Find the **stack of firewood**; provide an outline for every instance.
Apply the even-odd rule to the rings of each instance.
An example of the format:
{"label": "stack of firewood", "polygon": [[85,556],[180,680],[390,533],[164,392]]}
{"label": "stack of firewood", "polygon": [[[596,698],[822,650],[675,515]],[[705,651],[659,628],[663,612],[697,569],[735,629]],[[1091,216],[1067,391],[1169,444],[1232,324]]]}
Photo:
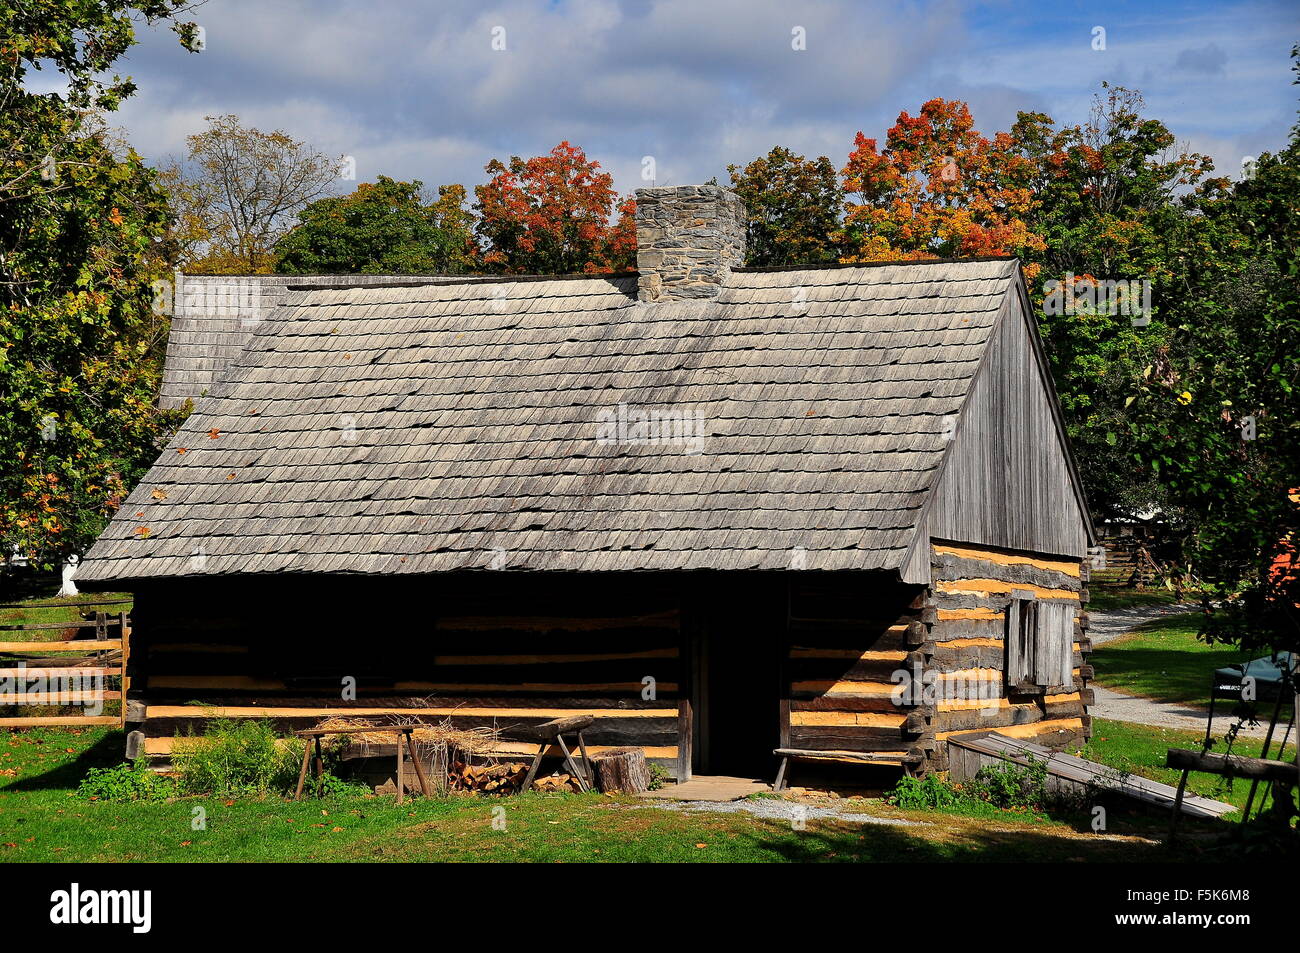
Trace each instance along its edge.
{"label": "stack of firewood", "polygon": [[[518,793],[528,772],[528,764],[512,762],[492,764],[474,764],[453,760],[448,769],[449,786],[453,790],[501,794]],[[579,791],[578,782],[568,774],[556,774],[551,776],[534,778],[534,789],[541,791]]]}

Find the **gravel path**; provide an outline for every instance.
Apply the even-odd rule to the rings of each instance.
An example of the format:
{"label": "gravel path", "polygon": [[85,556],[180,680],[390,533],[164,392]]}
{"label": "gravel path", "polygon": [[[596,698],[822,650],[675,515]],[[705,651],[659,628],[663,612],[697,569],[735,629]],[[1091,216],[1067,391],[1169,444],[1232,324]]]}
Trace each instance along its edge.
{"label": "gravel path", "polygon": [[1194,604],[1177,604],[1175,605],[1139,606],[1109,611],[1099,611],[1089,610],[1089,621],[1088,636],[1095,646],[1104,644],[1126,634],[1135,627],[1149,621],[1171,615],[1183,614],[1196,611],[1199,607]]}
{"label": "gravel path", "polygon": [[[1095,703],[1089,710],[1093,716],[1107,719],[1203,733],[1206,725],[1207,712],[1203,709],[1124,694],[1106,688],[1094,681],[1090,685],[1095,695]],[[1106,612],[1090,611],[1088,635],[1095,646],[1104,644],[1126,634],[1135,627],[1149,621],[1167,616],[1196,611],[1198,607],[1192,603],[1175,605],[1134,607]],[[1214,727],[1214,736],[1222,736],[1232,724],[1231,708],[1231,704],[1217,706]],[[1267,723],[1252,727],[1242,727],[1240,735],[1261,738],[1267,733]]]}
{"label": "gravel path", "polygon": [[746,813],[761,818],[794,821],[826,818],[856,823],[890,826],[915,826],[923,822],[894,818],[885,818],[833,808],[812,806],[776,798],[757,798],[734,801],[645,801],[646,806],[660,809],[693,812]]}

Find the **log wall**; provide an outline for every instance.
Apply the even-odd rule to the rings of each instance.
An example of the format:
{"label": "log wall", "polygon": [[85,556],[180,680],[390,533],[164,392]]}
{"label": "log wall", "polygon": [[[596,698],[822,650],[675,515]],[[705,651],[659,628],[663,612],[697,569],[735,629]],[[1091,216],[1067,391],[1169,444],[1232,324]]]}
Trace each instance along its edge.
{"label": "log wall", "polygon": [[922,646],[926,638],[924,588],[888,581],[874,574],[799,575],[791,578],[787,626],[786,695],[784,702],[781,747],[819,751],[865,751],[895,755],[899,763],[919,763],[933,743],[920,707],[900,701],[898,671],[921,671],[926,661]]}
{"label": "log wall", "polygon": [[[537,745],[513,738],[516,730],[560,717],[590,713],[597,721],[584,735],[591,751],[635,744],[676,776],[686,752],[679,743],[683,718],[681,612],[674,591],[641,579],[636,587],[613,581],[598,587],[569,578],[540,585],[525,578],[480,578],[434,582],[334,580],[328,584],[288,583],[276,589],[225,582],[218,591],[199,584],[138,592],[129,714],[132,753],[162,759],[212,717],[269,718],[283,731],[309,727],[331,714],[414,716],[428,723],[450,718],[456,727],[495,727],[501,732],[500,755],[532,755]],[[343,698],[344,678],[356,679],[355,699]]]}
{"label": "log wall", "polygon": [[[1090,735],[1088,708],[1093,696],[1087,685],[1093,671],[1085,660],[1091,646],[1086,637],[1087,616],[1081,609],[1087,598],[1080,559],[1020,553],[935,540],[931,547],[932,586],[926,600],[933,613],[923,650],[928,656],[928,668],[937,690],[926,709],[936,744],[927,754],[927,770],[947,770],[947,739],[957,734],[991,730],[1057,748],[1080,742]],[[1006,610],[1014,591],[1031,593],[1036,600],[1069,604],[1075,609],[1073,679],[1070,684],[1047,686],[1038,694],[1009,693],[1004,680]]]}
{"label": "log wall", "polygon": [[[773,748],[872,753],[921,771],[946,769],[946,740],[954,734],[988,729],[1060,746],[1086,737],[1090,696],[1080,562],[935,541],[931,549],[932,585],[906,585],[879,573],[812,573],[683,579],[681,574],[630,574],[617,577],[484,573],[435,579],[208,581],[181,582],[137,590],[128,700],[129,753],[161,760],[213,716],[269,718],[283,731],[311,726],[342,710],[361,716],[412,715],[430,723],[450,718],[457,727],[495,727],[501,732],[500,755],[523,756],[535,750],[519,730],[555,718],[588,713],[596,719],[585,740],[595,751],[634,744],[675,777],[688,778],[696,744],[713,743],[712,768],[739,747],[747,751],[747,771],[768,772]],[[1005,611],[1013,589],[1076,607],[1074,681],[1033,695],[1008,694],[1003,683]],[[778,666],[770,682],[754,678],[741,653],[772,652]],[[709,678],[700,671],[699,647],[714,643]],[[356,681],[356,698],[342,697],[345,676]],[[716,687],[737,680],[744,684],[727,696]]]}

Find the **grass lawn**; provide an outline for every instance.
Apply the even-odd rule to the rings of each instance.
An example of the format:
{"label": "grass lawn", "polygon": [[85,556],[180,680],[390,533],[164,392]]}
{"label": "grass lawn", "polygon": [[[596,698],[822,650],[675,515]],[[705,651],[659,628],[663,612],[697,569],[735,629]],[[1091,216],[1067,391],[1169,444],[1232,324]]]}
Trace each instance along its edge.
{"label": "grass lawn", "polygon": [[[1168,784],[1177,785],[1182,772],[1164,767],[1167,749],[1174,747],[1200,750],[1204,734],[1101,719],[1093,719],[1093,737],[1083,750],[1081,756],[1114,768]],[[1217,776],[1194,772],[1189,775],[1188,791],[1235,805],[1240,809],[1244,805],[1250,789],[1250,781],[1240,779],[1229,781]],[[1234,747],[1234,753],[1255,757],[1260,754],[1261,739],[1241,739]],[[1270,757],[1281,760],[1294,760],[1295,744],[1288,744],[1284,757],[1279,758],[1275,745]],[[1235,820],[1238,815],[1232,814],[1228,820]]]}
{"label": "grass lawn", "polygon": [[[920,822],[906,827],[810,819],[805,830],[793,830],[789,821],[742,814],[686,813],[645,806],[631,799],[586,795],[533,794],[504,799],[476,795],[412,801],[398,808],[391,797],[350,796],[316,800],[182,798],[161,802],[92,802],[74,793],[88,767],[113,763],[120,757],[122,738],[117,731],[42,729],[0,736],[0,862],[43,861],[704,861],[727,862],[860,861],[1188,860],[1198,856],[1190,845],[1172,853],[1148,837],[1163,828],[1163,819],[1138,815],[1101,836],[1086,825],[992,809],[961,812],[900,811],[874,799],[850,801],[854,812]],[[1163,761],[1163,742],[1139,742],[1126,736],[1114,756],[1148,771]],[[494,809],[504,809],[505,830],[493,829]],[[199,808],[206,817],[206,829],[194,830],[192,823]]]}
{"label": "grass lawn", "polygon": [[[1211,675],[1215,669],[1258,657],[1258,652],[1246,654],[1231,646],[1219,644],[1210,645],[1197,639],[1199,614],[1191,613],[1165,617],[1139,626],[1132,633],[1095,648],[1088,659],[1095,669],[1095,680],[1107,688],[1168,703],[1208,707]],[[1270,712],[1265,704],[1265,716]]]}
{"label": "grass lawn", "polygon": [[[129,601],[119,604],[101,606],[102,611],[111,614],[131,610],[130,593],[89,593],[67,598],[57,598],[60,605],[48,606],[41,603],[57,600],[55,596],[34,600],[27,600],[21,607],[0,609],[0,626],[36,624],[65,623],[73,624],[83,622],[80,607],[88,603],[113,602],[124,599]],[[56,629],[4,631],[0,641],[55,640],[62,638],[62,633]]]}

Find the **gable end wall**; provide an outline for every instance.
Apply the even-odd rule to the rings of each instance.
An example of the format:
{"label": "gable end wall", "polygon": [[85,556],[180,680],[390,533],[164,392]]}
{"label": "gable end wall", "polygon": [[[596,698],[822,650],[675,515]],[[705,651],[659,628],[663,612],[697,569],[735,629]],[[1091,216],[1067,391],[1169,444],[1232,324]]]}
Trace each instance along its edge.
{"label": "gable end wall", "polygon": [[1066,447],[1056,427],[1052,395],[1036,357],[1030,329],[1019,295],[1011,294],[957,426],[953,444],[933,496],[927,522],[929,538],[955,540],[1016,551],[1083,558],[1088,546],[1087,521],[1075,491]]}

